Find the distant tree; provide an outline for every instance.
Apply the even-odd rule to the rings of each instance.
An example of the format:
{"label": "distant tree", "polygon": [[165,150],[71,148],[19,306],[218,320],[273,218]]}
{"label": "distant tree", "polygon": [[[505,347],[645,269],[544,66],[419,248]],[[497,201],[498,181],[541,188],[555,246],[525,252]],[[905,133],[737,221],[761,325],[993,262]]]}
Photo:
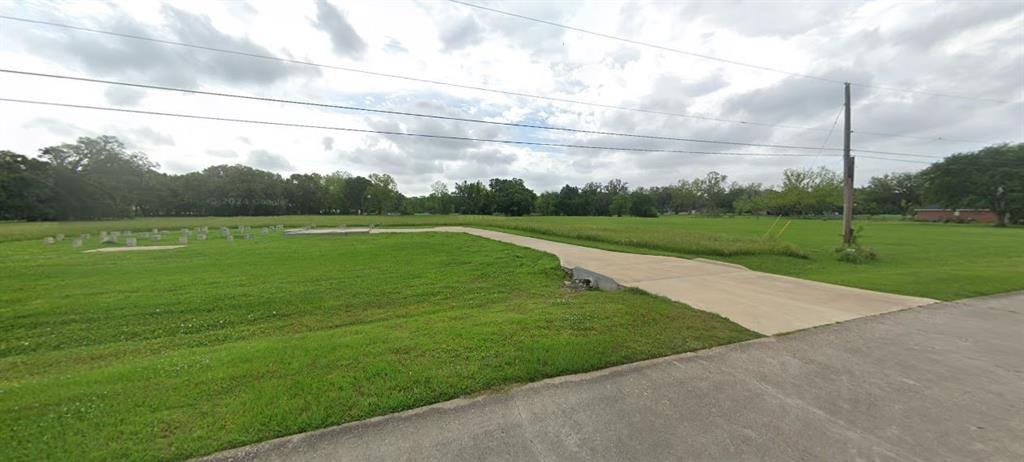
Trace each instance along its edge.
{"label": "distant tree", "polygon": [[398,204],[399,194],[396,181],[388,174],[380,174],[374,173],[367,176],[371,183],[367,191],[368,199],[371,209],[382,215],[398,209]]}
{"label": "distant tree", "polygon": [[490,192],[484,184],[478,181],[471,183],[467,181],[455,184],[455,190],[452,196],[456,212],[463,214],[491,214],[492,208],[492,204]]}
{"label": "distant tree", "polygon": [[323,177],[326,197],[324,198],[326,209],[332,214],[347,213],[349,208],[345,200],[345,186],[347,181],[353,177],[350,173],[343,171],[337,171]]}
{"label": "distant tree", "polygon": [[631,208],[631,200],[629,194],[621,194],[615,196],[610,206],[610,212],[615,216],[621,216],[630,214]]}
{"label": "distant tree", "polygon": [[328,190],[324,177],[318,174],[296,174],[291,175],[286,181],[285,191],[287,200],[287,213],[302,214],[320,214],[328,209]]}
{"label": "distant tree", "polygon": [[1012,221],[1024,221],[1024,157],[1024,143],[990,146],[976,152],[956,154],[948,157],[920,172],[925,184],[926,197],[947,207],[974,207],[991,209],[998,217],[997,226],[1005,226]]}
{"label": "distant tree", "polygon": [[658,213],[655,206],[655,202],[651,195],[646,192],[641,190],[637,190],[632,193],[630,197],[630,213],[635,216],[640,217],[657,217]]}
{"label": "distant tree", "polygon": [[558,198],[558,193],[553,191],[546,191],[537,196],[534,203],[534,211],[539,214],[547,216],[560,215],[556,205]]}
{"label": "distant tree", "polygon": [[40,152],[40,158],[52,164],[55,174],[55,185],[58,185],[57,214],[62,218],[94,218],[131,216],[137,214],[140,196],[147,174],[158,166],[141,153],[129,153],[123,143],[113,136],[81,137],[74,144],[65,144],[43,148]]}
{"label": "distant tree", "polygon": [[533,191],[526,187],[523,180],[518,178],[506,179],[495,178],[490,180],[489,187],[493,203],[493,212],[511,216],[521,216],[531,213],[536,195]]}
{"label": "distant tree", "polygon": [[569,185],[565,185],[561,189],[555,202],[555,208],[559,215],[574,216],[584,215],[585,213],[582,206],[579,188]]}
{"label": "distant tree", "polygon": [[451,196],[447,184],[441,181],[435,181],[431,186],[431,192],[428,198],[427,211],[436,214],[447,214],[452,213],[453,209]]}
{"label": "distant tree", "polygon": [[343,213],[350,214],[361,214],[368,213],[369,204],[368,199],[368,191],[373,183],[370,180],[361,176],[356,176],[345,180],[343,188],[344,206]]}
{"label": "distant tree", "polygon": [[48,220],[56,217],[56,212],[53,208],[53,200],[56,194],[53,172],[49,163],[26,157],[10,151],[0,151],[0,219]]}
{"label": "distant tree", "polygon": [[857,213],[878,214],[908,214],[912,208],[922,205],[924,185],[920,175],[913,173],[892,173],[870,179],[868,185],[857,190],[855,194]]}
{"label": "distant tree", "polygon": [[604,189],[610,196],[614,196],[625,195],[629,193],[629,188],[627,183],[620,179],[612,179],[605,185]]}
{"label": "distant tree", "polygon": [[700,193],[698,189],[698,185],[695,185],[696,181],[692,182],[685,180],[680,180],[675,186],[669,188],[671,195],[670,209],[676,213],[690,212],[697,209],[700,198]]}

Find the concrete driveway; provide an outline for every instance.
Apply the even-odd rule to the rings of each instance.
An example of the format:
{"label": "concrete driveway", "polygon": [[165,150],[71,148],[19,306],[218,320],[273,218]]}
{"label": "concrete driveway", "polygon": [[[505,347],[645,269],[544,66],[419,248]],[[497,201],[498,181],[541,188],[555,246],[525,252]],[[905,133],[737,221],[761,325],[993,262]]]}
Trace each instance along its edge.
{"label": "concrete driveway", "polygon": [[[622,286],[638,288],[707,311],[717,313],[760,334],[773,335],[932,303],[936,300],[877,292],[805,280],[750,270],[742,266],[700,259],[690,259],[616,252],[494,231],[463,227],[409,228],[408,229],[376,228],[372,233],[449,232],[465,233],[555,254],[564,267],[585,269],[610,278]],[[366,228],[322,229],[288,232],[292,234],[337,234],[366,233]]]}
{"label": "concrete driveway", "polygon": [[951,460],[1024,461],[1024,291],[1015,294],[932,305],[754,341],[539,382],[483,398],[457,400],[406,412],[272,441],[213,455],[210,460],[386,461],[419,460],[457,461],[504,460],[512,461],[807,460],[941,461]]}

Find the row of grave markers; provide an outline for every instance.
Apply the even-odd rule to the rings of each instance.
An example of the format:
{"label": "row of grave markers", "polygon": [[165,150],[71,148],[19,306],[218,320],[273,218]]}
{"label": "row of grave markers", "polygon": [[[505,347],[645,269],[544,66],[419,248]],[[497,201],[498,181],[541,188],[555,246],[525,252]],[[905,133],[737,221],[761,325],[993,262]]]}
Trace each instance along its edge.
{"label": "row of grave markers", "polygon": [[[155,242],[161,241],[171,231],[154,228],[151,232],[113,231],[114,232],[101,231],[99,235],[100,244],[117,244],[119,238],[125,237],[125,246],[134,247],[138,245],[138,239],[150,239]],[[209,231],[206,225],[192,229],[182,227],[177,241],[179,245],[187,245],[189,240],[194,235],[196,240],[203,241],[207,240]],[[91,238],[91,233],[83,233],[78,237],[70,240],[73,248],[80,248],[83,243]],[[43,245],[51,245],[65,240],[65,234],[57,234],[43,238]],[[236,228],[243,239],[249,240],[254,237],[251,226],[240,226]],[[280,231],[284,229],[284,225],[279,224],[274,226],[260,228],[260,234],[267,235],[274,231]],[[225,240],[232,242],[234,238],[231,228],[221,227],[220,231]]]}

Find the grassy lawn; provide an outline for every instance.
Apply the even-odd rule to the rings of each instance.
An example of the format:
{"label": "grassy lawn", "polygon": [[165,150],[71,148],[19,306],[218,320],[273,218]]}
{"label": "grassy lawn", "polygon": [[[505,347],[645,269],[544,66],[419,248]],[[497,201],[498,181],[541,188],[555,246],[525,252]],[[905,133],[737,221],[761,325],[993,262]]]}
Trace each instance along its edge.
{"label": "grassy lawn", "polygon": [[465,235],[444,234],[307,237],[258,236],[252,241],[225,242],[218,234],[179,250],[130,253],[84,254],[72,249],[67,241],[44,247],[36,237],[47,234],[92,231],[94,248],[97,230],[250,223],[304,223],[310,218],[141,220],[125,223],[0,224],[0,332],[0,460],[161,460],[186,458],[280,436],[402,410],[504,386],[755,338],[756,334],[715,315],[632,290],[616,292],[570,292],[562,289],[562,273],[554,256]]}
{"label": "grassy lawn", "polygon": [[[335,226],[376,223],[388,226],[464,225],[496,229],[607,249],[688,257],[706,257],[739,263],[757,270],[868,289],[948,300],[1024,289],[1024,227],[994,228],[990,226],[859,220],[856,224],[864,227],[861,242],[879,252],[880,260],[866,265],[854,265],[837,261],[832,251],[839,241],[839,221],[832,220],[794,219],[780,238],[764,238],[775,218],[718,218],[667,216],[654,219],[619,217],[528,217],[516,218],[477,216],[289,216],[284,217],[244,217],[160,218],[103,222],[15,223],[0,224],[0,242],[23,239],[37,239],[60,232],[68,235],[102,230],[167,228],[171,229],[202,224],[221,226],[274,224]],[[777,232],[785,225],[786,219],[774,226]]]}

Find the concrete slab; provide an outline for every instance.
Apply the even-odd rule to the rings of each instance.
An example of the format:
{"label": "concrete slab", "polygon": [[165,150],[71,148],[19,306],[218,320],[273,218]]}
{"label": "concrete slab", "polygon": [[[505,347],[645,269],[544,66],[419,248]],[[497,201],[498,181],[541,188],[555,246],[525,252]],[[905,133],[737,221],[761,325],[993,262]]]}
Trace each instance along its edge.
{"label": "concrete slab", "polygon": [[771,335],[934,303],[932,299],[889,294],[753,271],[738,265],[702,259],[691,259],[615,252],[489,230],[461,227],[437,227],[408,229],[376,228],[371,233],[445,232],[461,232],[554,254],[565,268],[582,268],[609,278],[619,285],[638,288],[707,311],[714,312],[759,333]]}
{"label": "concrete slab", "polygon": [[934,461],[959,460],[1024,461],[1024,345],[1024,291],[1008,295],[933,305],[759,340],[538,382],[509,391],[472,399],[460,399],[413,410],[270,441],[215,454],[208,461],[625,461],[686,460],[768,461]]}
{"label": "concrete slab", "polygon": [[370,228],[317,228],[315,229],[290,229],[285,231],[284,235],[288,236],[305,235],[337,235],[360,234],[366,234],[370,232]]}
{"label": "concrete slab", "polygon": [[83,251],[83,253],[114,253],[125,252],[148,251],[170,250],[187,247],[184,245],[165,245],[161,246],[147,246],[125,247],[110,247]]}

